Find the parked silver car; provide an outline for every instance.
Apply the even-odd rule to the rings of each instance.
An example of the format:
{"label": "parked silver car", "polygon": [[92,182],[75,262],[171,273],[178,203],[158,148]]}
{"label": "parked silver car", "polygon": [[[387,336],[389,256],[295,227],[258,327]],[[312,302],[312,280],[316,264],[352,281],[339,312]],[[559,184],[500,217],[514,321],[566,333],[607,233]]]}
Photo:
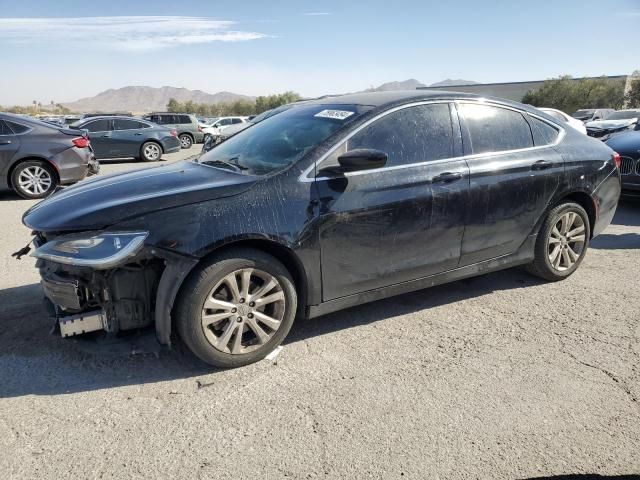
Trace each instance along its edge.
{"label": "parked silver car", "polygon": [[185,114],[180,114],[165,112],[155,112],[143,117],[144,119],[165,127],[171,129],[176,129],[182,149],[190,148],[195,143],[202,143],[204,140],[204,134],[195,115]]}

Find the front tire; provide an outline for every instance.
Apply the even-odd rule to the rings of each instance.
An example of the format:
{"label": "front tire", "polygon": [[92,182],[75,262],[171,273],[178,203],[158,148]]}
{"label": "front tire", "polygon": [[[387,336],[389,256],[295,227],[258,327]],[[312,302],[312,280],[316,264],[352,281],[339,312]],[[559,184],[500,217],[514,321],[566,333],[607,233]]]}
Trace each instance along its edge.
{"label": "front tire", "polygon": [[535,260],[527,266],[528,271],[534,275],[550,281],[557,281],[565,279],[575,272],[583,260],[587,250],[590,237],[590,227],[589,218],[583,207],[576,203],[566,202],[557,206],[550,211],[537,236],[535,248]]}
{"label": "front tire", "polygon": [[179,137],[180,142],[181,146],[182,149],[186,149],[190,148],[193,144],[193,138],[188,134],[181,134]]}
{"label": "front tire", "polygon": [[42,161],[34,160],[21,163],[16,167],[12,173],[11,178],[12,186],[17,194],[26,199],[40,199],[49,195],[56,189],[58,182],[54,169],[48,164]]}
{"label": "front tire", "polygon": [[159,161],[162,156],[162,148],[156,142],[148,141],[143,143],[140,150],[140,157],[143,161],[150,162]]}
{"label": "front tire", "polygon": [[176,321],[179,335],[192,352],[206,363],[217,367],[230,368],[247,365],[262,359],[282,342],[288,333],[294,321],[297,307],[297,297],[293,281],[288,271],[278,260],[260,251],[251,249],[234,249],[219,255],[193,272],[182,288],[176,306]]}

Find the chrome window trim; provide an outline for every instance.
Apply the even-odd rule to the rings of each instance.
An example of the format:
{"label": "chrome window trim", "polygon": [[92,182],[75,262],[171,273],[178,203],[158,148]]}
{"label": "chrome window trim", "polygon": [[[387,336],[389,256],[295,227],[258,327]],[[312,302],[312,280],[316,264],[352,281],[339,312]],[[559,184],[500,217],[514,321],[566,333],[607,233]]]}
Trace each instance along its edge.
{"label": "chrome window trim", "polygon": [[313,170],[351,138],[372,123],[385,116],[400,110],[416,106],[434,104],[469,103],[484,104],[514,111],[524,115],[529,115],[559,130],[559,134],[554,143],[512,150],[466,155],[402,165],[344,173],[346,178],[354,176],[422,166],[429,164],[438,164],[458,160],[476,159],[489,156],[504,155],[520,152],[532,151],[556,146],[564,139],[566,132],[563,127],[536,114],[487,99],[481,98],[479,99],[442,99],[418,101],[398,106],[380,113],[351,132],[343,139],[334,145],[317,160],[304,170],[298,177],[298,182],[309,183],[318,180],[329,180],[336,177],[309,177]]}

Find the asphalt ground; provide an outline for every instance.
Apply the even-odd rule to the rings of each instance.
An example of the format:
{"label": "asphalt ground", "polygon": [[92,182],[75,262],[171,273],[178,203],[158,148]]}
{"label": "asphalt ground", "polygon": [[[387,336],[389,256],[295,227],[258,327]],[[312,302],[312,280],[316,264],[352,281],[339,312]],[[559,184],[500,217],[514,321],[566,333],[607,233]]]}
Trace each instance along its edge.
{"label": "asphalt ground", "polygon": [[[33,259],[14,260],[9,255],[29,242],[29,231],[19,223],[22,213],[33,203],[2,192],[0,202],[0,478],[190,478],[476,478],[517,479],[586,474],[609,476],[640,474],[640,300],[640,202],[622,201],[612,225],[593,242],[578,272],[561,283],[545,283],[517,268],[372,303],[309,321],[297,321],[277,358],[234,370],[212,370],[196,360],[180,343],[172,350],[160,349],[150,331],[108,340],[93,335],[64,339],[52,334]],[[102,173],[148,167],[131,161],[103,162]],[[169,163],[199,151],[195,148],[167,156]]]}

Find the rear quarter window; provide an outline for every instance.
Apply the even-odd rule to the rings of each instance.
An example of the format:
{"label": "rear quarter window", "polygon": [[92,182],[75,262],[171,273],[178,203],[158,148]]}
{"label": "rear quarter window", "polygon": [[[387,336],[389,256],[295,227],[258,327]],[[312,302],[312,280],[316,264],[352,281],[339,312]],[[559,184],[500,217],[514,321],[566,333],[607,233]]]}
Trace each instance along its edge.
{"label": "rear quarter window", "polygon": [[555,143],[560,133],[559,129],[550,125],[550,124],[528,114],[527,118],[531,126],[535,146],[540,146],[549,145]]}
{"label": "rear quarter window", "polygon": [[6,122],[11,131],[15,134],[19,134],[27,132],[29,129],[29,127],[21,124],[10,121]]}
{"label": "rear quarter window", "polygon": [[182,124],[190,124],[192,123],[191,118],[187,115],[180,115],[179,114],[177,123]]}
{"label": "rear quarter window", "polygon": [[13,135],[13,132],[3,120],[0,120],[0,135]]}
{"label": "rear quarter window", "polygon": [[515,150],[533,147],[533,139],[531,130],[523,115],[517,111],[490,105],[466,103],[461,103],[459,108],[468,130],[473,154],[479,154]]}

